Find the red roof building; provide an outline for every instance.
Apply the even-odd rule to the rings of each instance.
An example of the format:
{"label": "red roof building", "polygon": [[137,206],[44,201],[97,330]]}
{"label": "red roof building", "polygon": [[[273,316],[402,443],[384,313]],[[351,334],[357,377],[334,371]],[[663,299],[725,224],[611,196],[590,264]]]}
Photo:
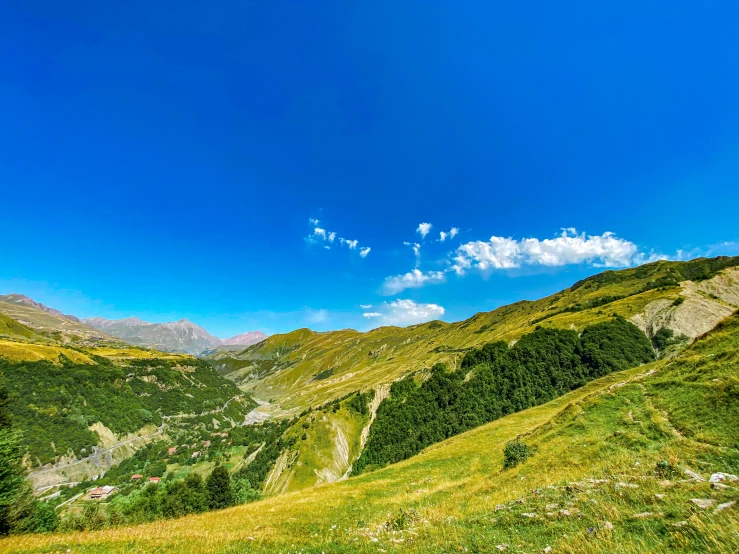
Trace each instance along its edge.
{"label": "red roof building", "polygon": [[159,483],[161,479],[158,477],[151,477],[147,480],[151,483]]}
{"label": "red roof building", "polygon": [[143,475],[139,474],[134,474],[131,476],[131,480],[135,480],[134,481],[142,479]]}
{"label": "red roof building", "polygon": [[171,455],[176,453],[177,449],[177,447],[172,447],[168,449],[168,453]]}

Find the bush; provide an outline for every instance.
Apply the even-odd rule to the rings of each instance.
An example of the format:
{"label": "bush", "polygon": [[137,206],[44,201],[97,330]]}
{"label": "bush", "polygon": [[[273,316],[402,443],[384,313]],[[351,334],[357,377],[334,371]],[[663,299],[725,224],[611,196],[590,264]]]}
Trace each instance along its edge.
{"label": "bush", "polygon": [[506,445],[504,451],[504,469],[507,469],[515,467],[521,463],[525,462],[532,454],[532,450],[527,444],[523,443],[517,438],[513,441],[509,441]]}
{"label": "bush", "polygon": [[675,307],[680,305],[685,301],[684,297],[680,296],[673,301],[672,306],[676,306]]}
{"label": "bush", "polygon": [[673,338],[674,334],[672,330],[666,327],[663,327],[656,332],[652,338],[652,343],[656,349],[662,352],[669,346],[675,342]]}
{"label": "bush", "polygon": [[679,473],[676,467],[666,460],[662,460],[656,464],[655,468],[655,472],[657,476],[664,478],[669,478]]}

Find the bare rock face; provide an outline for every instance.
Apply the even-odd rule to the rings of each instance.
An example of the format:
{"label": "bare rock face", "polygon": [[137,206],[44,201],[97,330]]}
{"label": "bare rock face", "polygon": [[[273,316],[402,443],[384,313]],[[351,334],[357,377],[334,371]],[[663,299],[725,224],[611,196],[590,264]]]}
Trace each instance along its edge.
{"label": "bare rock face", "polygon": [[196,355],[204,351],[221,345],[220,339],[211,335],[203,328],[185,319],[174,322],[160,323],[150,323],[134,317],[119,320],[109,320],[102,318],[91,318],[83,321],[88,325],[97,329],[135,345],[153,348],[164,351],[184,353]]}
{"label": "bare rock face", "polygon": [[671,300],[665,299],[657,300],[648,304],[643,312],[633,316],[631,320],[650,336],[663,327],[668,327],[677,335],[684,335],[690,338],[695,338],[713,329],[720,321],[733,313],[739,305],[739,268],[729,268],[709,280],[701,282],[686,281],[681,284],[681,295],[684,301],[676,307]]}

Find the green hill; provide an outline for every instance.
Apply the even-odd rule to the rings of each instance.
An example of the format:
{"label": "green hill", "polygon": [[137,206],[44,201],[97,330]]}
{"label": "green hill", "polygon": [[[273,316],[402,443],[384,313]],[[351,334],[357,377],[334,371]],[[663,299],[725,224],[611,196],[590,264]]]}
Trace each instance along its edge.
{"label": "green hill", "polygon": [[[512,414],[432,446],[408,460],[348,480],[283,495],[231,509],[142,526],[68,535],[42,535],[11,538],[0,542],[0,552],[128,552],[132,551],[201,553],[230,552],[563,552],[567,553],[702,552],[731,553],[739,550],[738,483],[731,474],[739,474],[739,383],[735,369],[739,363],[739,317],[733,315],[676,356],[602,377],[543,405]],[[529,456],[510,456],[507,461],[503,453],[527,452]],[[512,440],[517,449],[505,448]]]}
{"label": "green hill", "polygon": [[451,324],[435,321],[406,328],[382,327],[365,333],[349,330],[319,333],[304,329],[272,336],[240,353],[218,352],[212,357],[215,367],[257,398],[268,401],[294,413],[356,391],[391,382],[405,375],[428,368],[440,362],[456,369],[468,350],[490,342],[515,340],[537,326],[581,330],[584,326],[606,320],[614,313],[636,322],[650,337],[664,325],[692,339],[706,332],[739,306],[739,257],[727,257],[681,262],[663,261],[621,271],[607,271],[582,281],[563,291],[537,301],[522,301]]}
{"label": "green hill", "polygon": [[[501,341],[509,345],[539,328],[583,332],[587,327],[611,321],[615,314],[638,326],[658,346],[663,335],[667,339],[659,356],[672,356],[692,339],[708,331],[739,307],[739,258],[697,259],[689,262],[659,262],[635,268],[598,274],[554,295],[535,301],[521,301],[453,324],[435,321],[406,328],[385,327],[362,333],[352,330],[318,333],[305,328],[272,337],[237,354],[220,352],[211,359],[215,368],[263,404],[259,409],[268,417],[299,416],[292,446],[282,451],[266,484],[266,491],[273,495],[339,479],[350,471],[373,433],[379,433],[380,426],[372,423],[382,400],[389,394],[392,383],[411,377],[418,385],[430,376],[429,369],[443,363],[452,373],[461,368],[466,357],[487,344]],[[346,401],[340,402],[341,409],[315,410],[359,391],[373,391],[375,395],[369,414],[359,417],[344,408]],[[472,418],[474,425],[491,419],[481,413]],[[469,428],[468,423],[453,425],[460,430]],[[527,400],[526,407],[538,403]],[[419,444],[431,444],[424,438]]]}
{"label": "green hill", "polygon": [[[99,344],[126,345],[123,341],[114,338],[102,332],[85,325],[76,317],[63,314],[59,311],[34,301],[26,296],[15,294],[0,295],[0,313],[14,320],[23,326],[32,329],[36,334],[49,340],[64,344],[93,345]],[[0,332],[2,329],[2,323],[0,323]]]}

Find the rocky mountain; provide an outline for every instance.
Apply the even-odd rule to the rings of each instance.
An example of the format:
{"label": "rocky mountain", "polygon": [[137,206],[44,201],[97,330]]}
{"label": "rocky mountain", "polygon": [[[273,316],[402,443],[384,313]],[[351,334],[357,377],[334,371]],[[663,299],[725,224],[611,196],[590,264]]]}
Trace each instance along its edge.
{"label": "rocky mountain", "polygon": [[209,333],[203,328],[186,319],[173,322],[161,323],[150,323],[135,317],[131,317],[119,320],[109,320],[98,317],[83,320],[86,324],[134,345],[158,349],[167,352],[177,352],[191,354],[198,354],[204,351],[221,345],[221,340]]}
{"label": "rocky mountain", "polygon": [[173,322],[161,323],[152,323],[133,317],[116,320],[109,320],[101,317],[85,318],[83,322],[88,325],[134,345],[147,347],[169,352],[176,352],[197,355],[207,351],[214,351],[223,346],[227,346],[231,350],[237,350],[259,342],[268,336],[260,331],[251,331],[223,340],[212,335],[203,328],[185,319]]}
{"label": "rocky mountain", "polygon": [[49,314],[68,319],[79,323],[81,320],[75,316],[61,313],[61,311],[51,308],[24,295],[20,294],[10,294],[6,295],[0,295],[0,301],[10,304],[14,304],[20,306],[25,306],[33,308],[37,310],[43,311]]}
{"label": "rocky mountain", "polygon": [[10,318],[19,324],[32,330],[41,337],[64,343],[119,343],[120,341],[105,333],[84,323],[80,319],[44,305],[26,296],[19,294],[0,295],[0,313]]}
{"label": "rocky mountain", "polygon": [[267,338],[266,334],[260,331],[248,331],[250,332],[243,333],[227,339],[222,339],[222,345],[227,346],[248,346],[259,342]]}

